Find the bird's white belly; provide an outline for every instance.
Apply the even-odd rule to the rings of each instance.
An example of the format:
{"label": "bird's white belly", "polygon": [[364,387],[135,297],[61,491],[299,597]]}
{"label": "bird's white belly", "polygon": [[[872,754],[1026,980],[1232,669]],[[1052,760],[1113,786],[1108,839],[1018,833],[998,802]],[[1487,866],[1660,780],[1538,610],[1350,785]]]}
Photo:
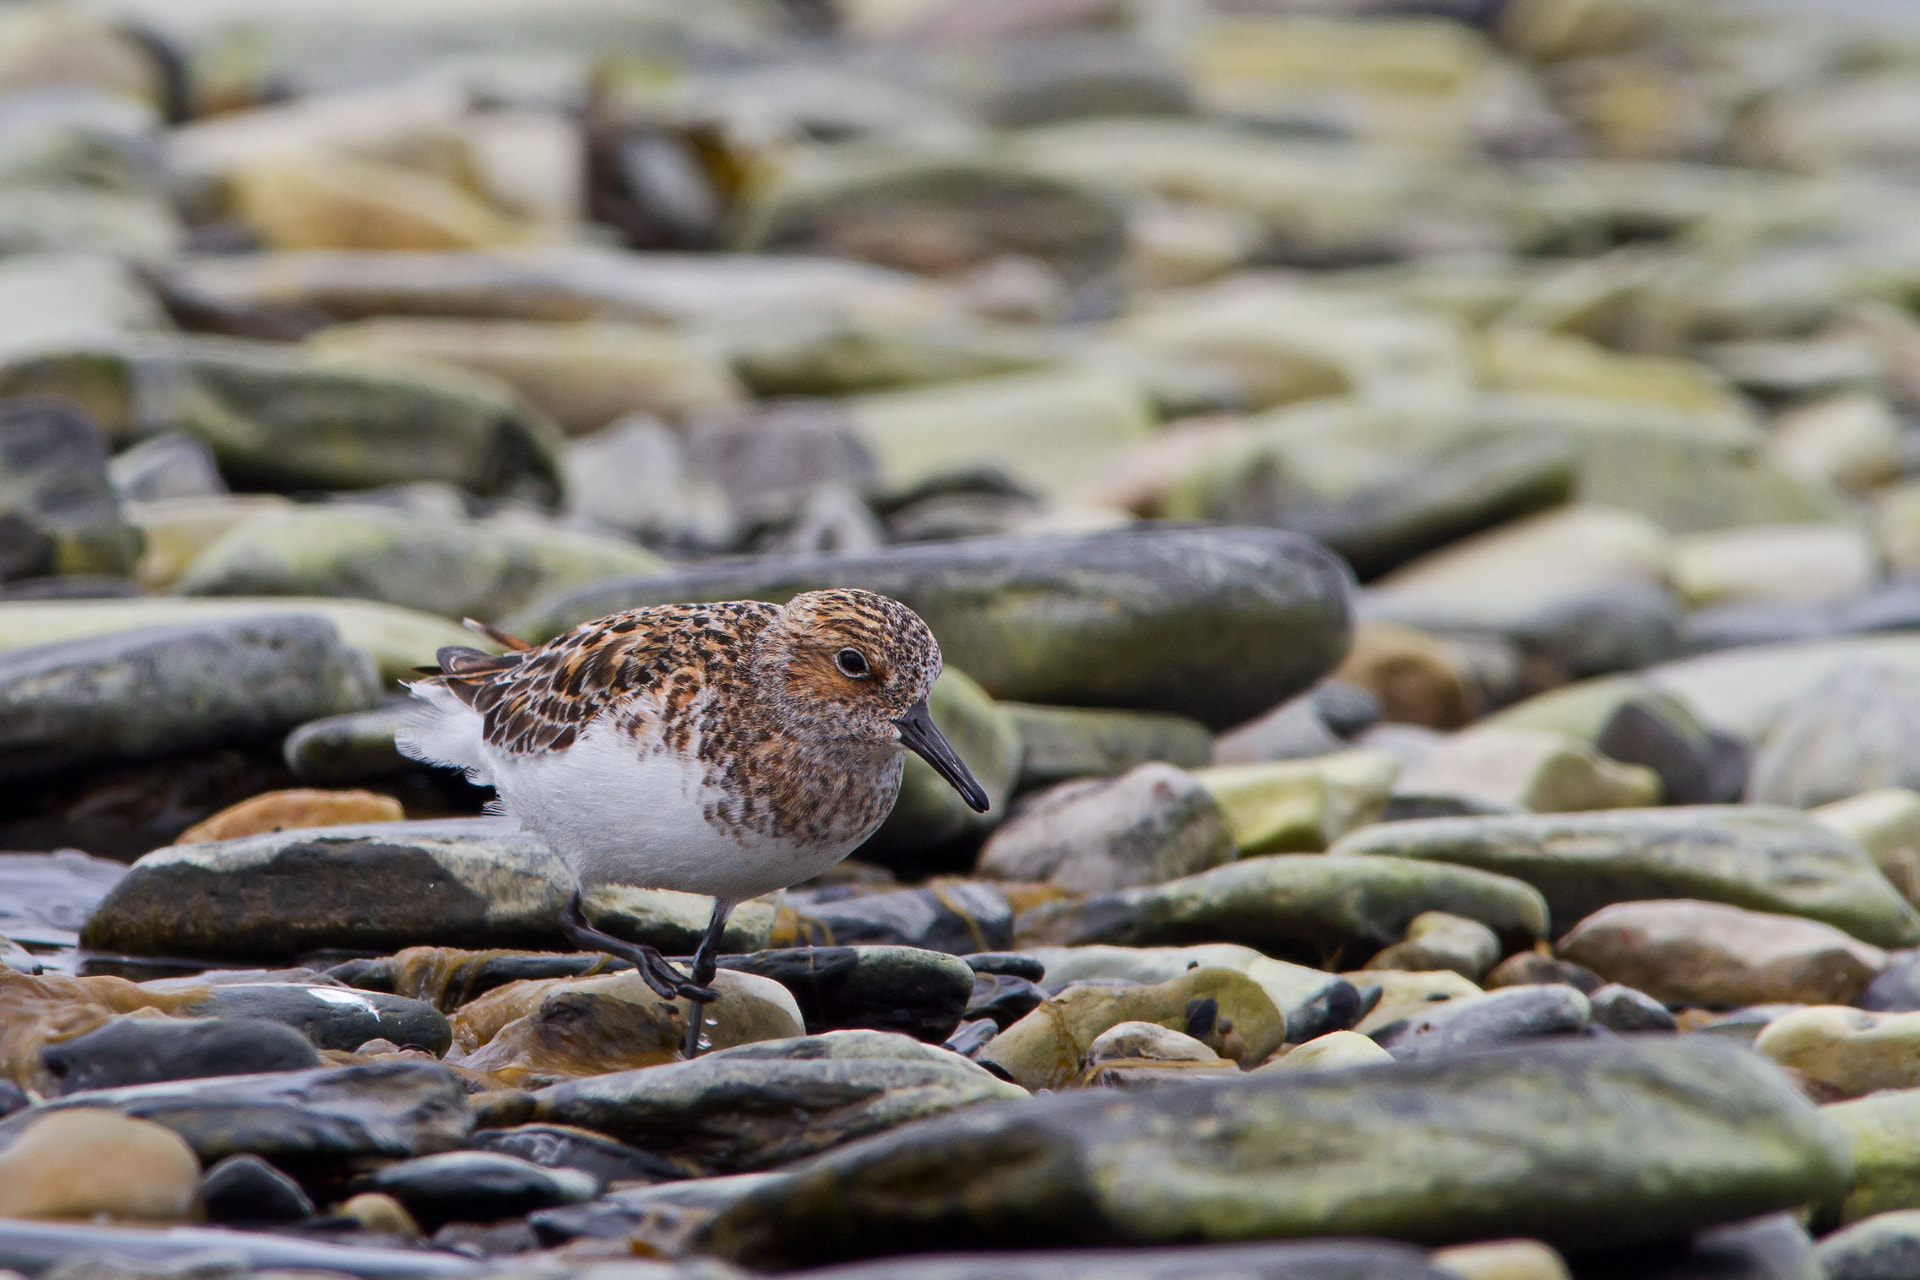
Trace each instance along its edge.
{"label": "bird's white belly", "polygon": [[741,901],[815,876],[844,858],[853,847],[805,845],[748,831],[731,831],[706,820],[704,812],[713,795],[701,763],[665,751],[640,756],[627,736],[602,723],[562,752],[531,755],[493,754],[491,770],[503,807],[565,859],[584,890],[608,883],[677,890]]}

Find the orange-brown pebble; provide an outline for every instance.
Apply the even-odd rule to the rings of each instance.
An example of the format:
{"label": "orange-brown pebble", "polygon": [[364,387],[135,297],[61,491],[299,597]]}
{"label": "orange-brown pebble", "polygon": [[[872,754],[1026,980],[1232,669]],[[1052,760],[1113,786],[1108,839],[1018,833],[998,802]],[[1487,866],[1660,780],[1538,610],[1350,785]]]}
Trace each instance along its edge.
{"label": "orange-brown pebble", "polygon": [[285,830],[404,820],[405,814],[399,800],[364,790],[329,790],[301,788],[262,793],[227,808],[185,830],[175,842],[181,844],[226,840]]}
{"label": "orange-brown pebble", "polygon": [[168,1128],[103,1109],[79,1108],[51,1112],[31,1124],[0,1155],[0,1217],[38,1219],[90,1219],[100,1214],[112,1219],[151,1222],[180,1222],[197,1216],[201,1176],[200,1162],[186,1142]]}

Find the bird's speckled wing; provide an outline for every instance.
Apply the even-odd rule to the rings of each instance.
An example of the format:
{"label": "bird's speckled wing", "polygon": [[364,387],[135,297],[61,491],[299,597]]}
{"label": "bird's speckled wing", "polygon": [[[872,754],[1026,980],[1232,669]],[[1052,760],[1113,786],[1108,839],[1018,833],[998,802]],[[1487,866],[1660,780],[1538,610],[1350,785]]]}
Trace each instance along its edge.
{"label": "bird's speckled wing", "polygon": [[[540,646],[491,658],[442,661],[442,674],[434,677],[482,716],[484,739],[496,750],[511,754],[566,750],[593,723],[609,712],[620,714],[641,703],[653,703],[663,723],[690,727],[690,717],[677,714],[703,690],[740,672],[755,635],[779,612],[774,605],[748,601],[647,607],[588,622]],[[685,750],[685,743],[663,743],[673,750]]]}

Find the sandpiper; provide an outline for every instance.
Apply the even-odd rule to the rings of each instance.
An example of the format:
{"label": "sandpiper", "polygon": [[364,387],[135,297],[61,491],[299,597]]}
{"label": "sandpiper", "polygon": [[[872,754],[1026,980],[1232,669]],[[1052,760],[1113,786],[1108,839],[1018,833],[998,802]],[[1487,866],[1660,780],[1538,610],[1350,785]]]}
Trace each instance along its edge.
{"label": "sandpiper", "polygon": [[[498,656],[456,645],[438,651],[439,668],[409,687],[428,707],[398,741],[406,755],[463,770],[474,783],[496,787],[499,808],[545,840],[573,871],[577,886],[562,923],[575,945],[628,959],[660,995],[693,1000],[686,1053],[696,1054],[722,932],[736,903],[813,877],[843,859],[878,827],[895,803],[908,749],[922,756],[977,812],[988,808],[988,796],[931,720],[927,697],[942,665],[938,644],[920,617],[898,601],[866,591],[839,589],[803,593],[782,606],[753,601],[654,606],[601,617],[535,647],[472,623],[509,650]],[[687,975],[649,946],[626,943],[589,925],[579,895],[605,883],[676,890],[713,897],[711,918]]]}

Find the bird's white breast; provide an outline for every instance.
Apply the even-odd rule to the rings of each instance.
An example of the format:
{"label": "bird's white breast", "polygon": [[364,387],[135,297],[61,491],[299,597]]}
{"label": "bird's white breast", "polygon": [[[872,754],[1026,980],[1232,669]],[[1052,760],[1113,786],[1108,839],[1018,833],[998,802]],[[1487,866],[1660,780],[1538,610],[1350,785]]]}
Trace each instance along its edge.
{"label": "bird's white breast", "polygon": [[606,718],[592,726],[564,751],[518,754],[498,751],[485,741],[480,715],[443,689],[417,686],[432,708],[421,723],[401,736],[407,754],[466,769],[475,782],[494,784],[504,811],[542,838],[570,867],[584,890],[608,883],[677,890],[740,901],[807,879],[840,861],[859,841],[812,845],[724,826],[706,818],[710,803],[724,795],[703,761],[633,740]]}

